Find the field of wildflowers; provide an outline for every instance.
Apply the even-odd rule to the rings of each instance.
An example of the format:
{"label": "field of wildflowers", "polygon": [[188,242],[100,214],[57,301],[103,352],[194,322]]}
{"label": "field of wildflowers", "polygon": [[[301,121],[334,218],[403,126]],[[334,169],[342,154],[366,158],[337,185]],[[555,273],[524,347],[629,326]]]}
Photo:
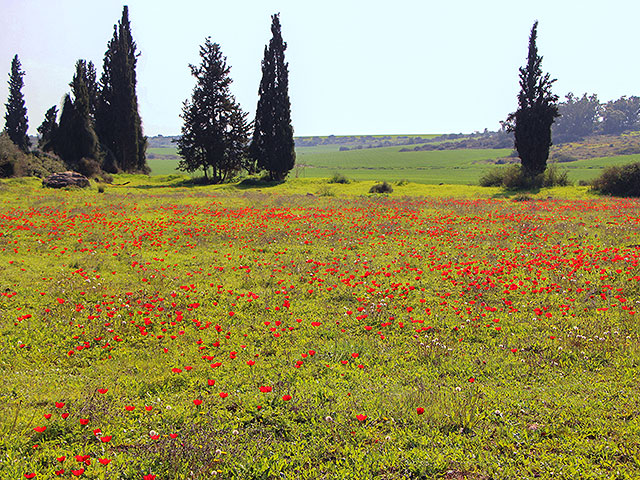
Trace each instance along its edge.
{"label": "field of wildflowers", "polygon": [[549,478],[640,478],[640,201],[605,199],[575,200],[530,200],[355,196],[342,198],[224,191],[124,188],[100,194],[80,191],[35,192],[18,184],[0,188],[0,479],[185,479],[448,478],[452,479]]}

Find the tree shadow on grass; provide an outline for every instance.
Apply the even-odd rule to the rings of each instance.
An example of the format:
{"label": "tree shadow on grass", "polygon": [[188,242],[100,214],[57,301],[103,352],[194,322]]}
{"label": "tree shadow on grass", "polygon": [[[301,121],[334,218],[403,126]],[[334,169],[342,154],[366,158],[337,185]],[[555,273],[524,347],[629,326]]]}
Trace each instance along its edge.
{"label": "tree shadow on grass", "polygon": [[528,195],[534,195],[540,193],[541,189],[537,187],[536,188],[524,189],[505,189],[491,196],[496,199],[500,198],[509,199],[516,199],[524,197]]}
{"label": "tree shadow on grass", "polygon": [[232,189],[243,190],[270,188],[283,184],[286,180],[274,181],[256,178],[246,178],[239,182],[221,183],[217,183],[203,177],[196,177],[175,182],[135,185],[129,188],[148,190],[170,188],[190,188],[203,186],[220,185],[224,185]]}

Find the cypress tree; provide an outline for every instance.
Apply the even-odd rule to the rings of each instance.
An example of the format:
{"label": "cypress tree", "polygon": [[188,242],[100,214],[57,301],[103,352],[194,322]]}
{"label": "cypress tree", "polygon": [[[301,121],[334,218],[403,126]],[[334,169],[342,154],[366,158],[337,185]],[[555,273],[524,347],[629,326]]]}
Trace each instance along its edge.
{"label": "cypress tree", "polygon": [[72,102],[70,95],[65,96],[59,125],[53,138],[53,151],[62,158],[68,168],[79,171],[88,176],[99,174],[101,157],[98,139],[94,129],[90,114],[90,103],[89,92],[86,84],[87,66],[85,60],[79,60],[76,64],[76,71],[70,84],[74,98]]}
{"label": "cypress tree", "polygon": [[24,98],[21,90],[24,84],[23,79],[25,72],[21,70],[21,65],[17,53],[12,60],[10,78],[8,83],[9,87],[9,96],[6,104],[5,125],[5,130],[13,142],[24,152],[28,152],[30,145],[30,140],[27,134],[28,124],[27,110],[25,104]]}
{"label": "cypress tree", "polygon": [[92,121],[95,125],[95,117],[98,103],[99,95],[99,89],[97,79],[97,74],[94,63],[90,61],[86,64],[85,75],[85,83],[87,88],[89,101],[89,111]]}
{"label": "cypress tree", "polygon": [[546,169],[551,143],[551,127],[554,122],[555,118],[559,116],[557,103],[558,97],[551,92],[551,86],[556,80],[550,78],[549,72],[543,75],[541,68],[542,57],[538,55],[536,43],[538,22],[536,21],[532,28],[529,40],[527,64],[519,69],[519,82],[521,90],[518,95],[518,110],[509,115],[506,123],[507,129],[515,133],[515,147],[519,155],[524,173],[529,176],[533,176],[543,173]]}
{"label": "cypress tree", "polygon": [[254,126],[254,133],[250,149],[250,157],[257,164],[258,168],[268,171],[271,180],[283,180],[295,164],[295,147],[293,137],[293,128],[291,124],[290,101],[288,91],[288,65],[285,61],[284,53],[287,47],[282,38],[279,14],[274,14],[272,18],[272,23],[271,27],[272,37],[269,43],[265,48],[262,64],[262,77],[259,88],[259,97]]}
{"label": "cypress tree", "polygon": [[58,111],[56,106],[52,106],[45,114],[45,117],[42,123],[37,130],[39,132],[40,136],[38,143],[39,148],[44,151],[48,151],[52,149],[52,145],[51,143],[56,133],[58,127],[57,118]]}
{"label": "cypress tree", "polygon": [[137,61],[136,45],[132,38],[128,12],[128,7],[124,6],[121,20],[114,27],[114,32],[104,57],[103,72],[100,82],[101,88],[96,113],[96,127],[101,143],[107,154],[105,169],[109,171],[143,172],[147,173],[149,169],[146,163],[146,144],[147,140],[142,131],[142,124],[138,109],[136,86],[137,82],[135,69]]}
{"label": "cypress tree", "polygon": [[230,91],[232,80],[229,76],[230,70],[218,44],[207,38],[204,45],[200,46],[200,56],[202,60],[200,66],[190,65],[191,72],[196,81],[191,100],[184,102],[182,117],[184,121],[181,137],[177,141],[178,153],[182,158],[179,164],[180,169],[190,172],[203,169],[205,178],[217,183],[224,181],[243,168],[246,156],[250,128],[246,120],[247,114],[243,112]]}

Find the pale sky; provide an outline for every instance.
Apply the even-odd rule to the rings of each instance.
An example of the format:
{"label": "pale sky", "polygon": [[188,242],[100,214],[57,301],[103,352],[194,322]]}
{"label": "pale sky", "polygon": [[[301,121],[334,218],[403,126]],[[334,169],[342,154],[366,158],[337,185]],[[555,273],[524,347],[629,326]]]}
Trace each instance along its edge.
{"label": "pale sky", "polygon": [[0,0],[0,74],[0,114],[3,127],[11,59],[18,54],[26,75],[24,91],[31,134],[35,134],[49,106],[60,104],[72,78],[76,59],[93,60],[100,77],[104,52],[124,6],[128,3],[133,35],[141,54],[137,66],[139,104],[145,135],[175,135],[180,134],[182,101],[190,97],[194,82],[187,64],[199,62],[198,49],[208,35],[219,44],[231,67],[232,91],[250,118],[254,118],[264,45],[270,40],[270,15],[279,11],[289,67],[290,94],[295,135],[453,133],[499,128],[499,121],[515,110],[519,67],[525,64],[529,32],[534,21],[539,20],[538,49],[543,58],[542,69],[558,79],[552,90],[562,98],[567,93],[596,93],[602,101],[626,95],[640,95],[640,27],[640,2],[636,0],[442,0],[432,1],[326,0],[311,2],[304,0],[183,0],[175,3],[162,0],[130,0],[126,3],[110,0]]}

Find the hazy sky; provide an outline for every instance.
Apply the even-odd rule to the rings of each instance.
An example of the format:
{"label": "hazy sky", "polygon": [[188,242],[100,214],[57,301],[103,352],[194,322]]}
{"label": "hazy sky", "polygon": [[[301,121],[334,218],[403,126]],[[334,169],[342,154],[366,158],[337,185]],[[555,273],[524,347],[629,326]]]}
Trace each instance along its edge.
{"label": "hazy sky", "polygon": [[[293,122],[296,135],[408,133],[453,133],[496,128],[509,112],[515,110],[519,68],[525,62],[529,32],[534,21],[539,19],[538,46],[544,71],[558,79],[553,91],[562,97],[569,91],[596,93],[602,101],[626,95],[640,95],[640,27],[640,2],[636,0],[455,0],[389,1],[367,0],[278,1],[264,0],[132,0],[128,2],[133,35],[141,54],[137,68],[140,111],[146,135],[179,135],[182,102],[190,96],[194,83],[187,64],[199,62],[198,50],[208,35],[219,44],[231,67],[232,91],[252,119],[255,111],[264,45],[270,40],[270,15],[280,11],[283,36],[288,45],[287,54]],[[125,4],[114,0],[0,0],[0,72],[5,72],[0,87],[0,112],[3,124],[11,60],[17,53],[26,73],[24,89],[31,135],[35,133],[48,107],[59,104],[72,78],[76,59],[93,60],[100,76],[104,52]]]}

